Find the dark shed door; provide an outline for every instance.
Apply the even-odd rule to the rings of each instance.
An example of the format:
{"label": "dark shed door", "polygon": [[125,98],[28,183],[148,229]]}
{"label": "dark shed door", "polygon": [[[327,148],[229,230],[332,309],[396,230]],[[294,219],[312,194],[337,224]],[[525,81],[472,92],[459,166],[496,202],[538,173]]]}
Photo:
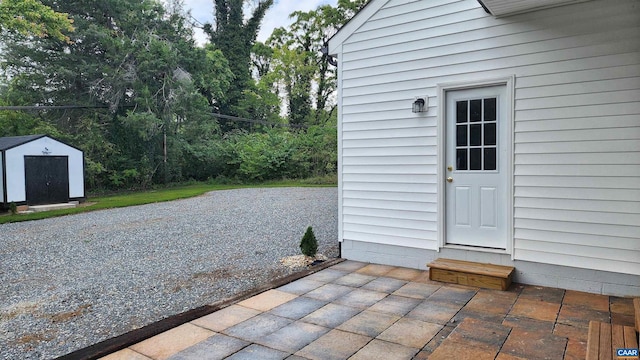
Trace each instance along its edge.
{"label": "dark shed door", "polygon": [[25,156],[26,196],[28,205],[34,205],[69,202],[69,187],[68,156]]}

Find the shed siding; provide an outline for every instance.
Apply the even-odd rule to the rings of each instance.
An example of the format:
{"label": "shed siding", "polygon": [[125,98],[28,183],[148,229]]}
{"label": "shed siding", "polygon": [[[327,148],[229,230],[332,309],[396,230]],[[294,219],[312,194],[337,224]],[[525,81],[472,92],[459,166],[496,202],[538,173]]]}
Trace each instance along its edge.
{"label": "shed siding", "polygon": [[85,196],[84,181],[84,164],[83,155],[81,151],[65,144],[48,137],[42,137],[42,138],[28,142],[5,151],[6,160],[7,182],[7,202],[22,202],[26,201],[26,188],[24,156],[37,155],[44,155],[43,150],[47,149],[46,155],[55,156],[68,156],[69,186],[69,198],[82,198]]}
{"label": "shed siding", "polygon": [[[341,119],[342,239],[438,250],[437,187],[438,178],[437,149],[438,83],[469,82],[515,75],[514,134],[514,255],[515,259],[640,275],[640,40],[640,3],[635,0],[597,0],[497,19],[487,15],[475,0],[438,0],[424,1],[390,0],[342,44],[340,53]],[[428,113],[418,115],[410,112],[414,96],[430,96]]]}
{"label": "shed siding", "polygon": [[0,203],[4,203],[5,202],[4,195],[4,178],[3,173],[4,169],[3,162],[3,157],[4,155],[2,151],[0,151]]}

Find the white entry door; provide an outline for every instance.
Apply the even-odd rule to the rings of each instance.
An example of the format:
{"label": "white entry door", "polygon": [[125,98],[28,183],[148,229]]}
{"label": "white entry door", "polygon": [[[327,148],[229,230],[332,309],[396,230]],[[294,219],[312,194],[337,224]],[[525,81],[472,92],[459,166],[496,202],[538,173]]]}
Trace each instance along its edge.
{"label": "white entry door", "polygon": [[497,249],[506,249],[508,232],[507,227],[509,172],[510,160],[509,147],[507,143],[509,127],[507,123],[506,86],[492,86],[488,87],[450,91],[446,91],[446,162],[445,166],[446,216],[446,243],[450,244]]}

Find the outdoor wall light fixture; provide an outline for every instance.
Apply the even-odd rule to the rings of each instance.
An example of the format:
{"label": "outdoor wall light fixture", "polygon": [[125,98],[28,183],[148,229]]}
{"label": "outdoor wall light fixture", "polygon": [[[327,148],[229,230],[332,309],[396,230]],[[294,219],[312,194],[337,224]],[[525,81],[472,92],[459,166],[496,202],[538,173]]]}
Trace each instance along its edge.
{"label": "outdoor wall light fixture", "polygon": [[417,113],[424,112],[428,110],[428,97],[424,96],[426,97],[416,97],[412,105],[412,111],[413,113]]}

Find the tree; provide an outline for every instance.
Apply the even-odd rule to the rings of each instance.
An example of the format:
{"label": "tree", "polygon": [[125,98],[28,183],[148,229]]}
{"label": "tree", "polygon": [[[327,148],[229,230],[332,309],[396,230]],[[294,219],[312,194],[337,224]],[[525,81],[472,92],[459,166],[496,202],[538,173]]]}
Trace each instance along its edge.
{"label": "tree", "polygon": [[250,71],[251,57],[251,51],[256,39],[260,24],[268,8],[273,4],[273,0],[258,1],[256,6],[249,19],[245,21],[243,12],[244,0],[214,0],[215,24],[205,24],[204,30],[208,35],[213,46],[221,51],[229,62],[234,78],[225,98],[220,100],[217,105],[220,112],[227,115],[246,116],[252,113],[246,107],[247,103],[242,101],[247,90],[253,90],[253,82]]}
{"label": "tree", "polygon": [[70,36],[70,42],[64,43],[48,38],[28,38],[9,36],[3,39],[2,66],[12,92],[3,91],[2,96],[11,105],[66,105],[103,106],[104,109],[40,112],[39,117],[65,135],[64,140],[84,149],[88,164],[96,164],[89,176],[101,176],[94,184],[123,186],[181,179],[184,155],[188,152],[185,134],[209,133],[218,126],[210,115],[209,105],[224,94],[232,79],[226,60],[218,50],[197,48],[189,25],[177,0],[169,12],[160,2],[153,0],[132,1],[120,0],[69,0],[62,2],[47,0],[46,4],[58,11],[69,13],[77,29]]}
{"label": "tree", "polygon": [[316,255],[318,246],[316,238],[314,234],[311,225],[306,230],[304,234],[300,244],[301,252],[306,256],[312,257]]}
{"label": "tree", "polygon": [[278,74],[278,80],[285,93],[287,99],[290,122],[296,124],[324,124],[333,116],[335,107],[332,97],[336,90],[336,76],[335,67],[330,66],[327,55],[320,52],[327,40],[361,8],[366,4],[366,0],[339,0],[336,8],[326,5],[319,6],[316,10],[306,12],[296,11],[289,16],[295,20],[289,29],[281,28],[275,29],[268,40],[268,44],[274,47],[274,58],[272,62],[272,67]]}
{"label": "tree", "polygon": [[[331,95],[335,88],[335,71],[319,51],[328,34],[346,20],[345,15],[356,9],[347,7],[364,1],[339,1],[343,8],[320,7],[314,12],[294,14],[296,20],[293,27],[275,32],[269,44],[255,42],[259,24],[272,1],[257,1],[249,19],[242,16],[243,0],[215,0],[216,24],[207,26],[212,43],[202,47],[195,46],[188,14],[183,11],[182,0],[64,0],[39,0],[42,5],[59,14],[68,14],[75,27],[67,42],[51,36],[26,36],[15,30],[2,31],[0,61],[0,105],[78,105],[86,108],[24,112],[0,111],[0,134],[6,136],[39,133],[47,133],[84,150],[89,189],[97,187],[138,187],[160,182],[223,177],[246,181],[332,175],[336,168],[336,113]],[[301,126],[296,131],[272,125],[221,121],[212,112]],[[281,117],[281,97],[285,97],[290,119]]]}
{"label": "tree", "polygon": [[257,42],[252,46],[251,56],[251,60],[253,67],[255,71],[254,75],[259,79],[263,78],[265,76],[270,72],[271,68],[271,61],[273,57],[273,49],[265,44],[261,42]]}
{"label": "tree", "polygon": [[4,30],[10,32],[18,33],[24,36],[31,35],[39,37],[50,37],[59,40],[68,42],[70,39],[65,33],[74,31],[71,20],[66,13],[59,13],[47,6],[36,0],[2,0],[0,3],[0,30]]}

